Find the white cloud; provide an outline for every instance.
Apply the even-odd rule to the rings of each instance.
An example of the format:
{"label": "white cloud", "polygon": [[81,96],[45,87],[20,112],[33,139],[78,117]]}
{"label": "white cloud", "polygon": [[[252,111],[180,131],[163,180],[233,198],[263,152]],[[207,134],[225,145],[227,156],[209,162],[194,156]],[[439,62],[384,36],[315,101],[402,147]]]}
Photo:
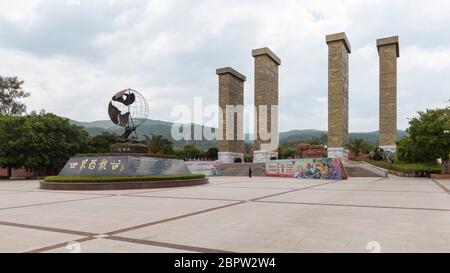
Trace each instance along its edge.
{"label": "white cloud", "polygon": [[123,88],[132,87],[144,93],[150,104],[151,118],[170,120],[170,108],[178,104],[193,105],[193,96],[202,97],[205,104],[217,103],[217,77],[214,69],[230,65],[247,76],[245,99],[247,104],[253,103],[253,60],[250,53],[253,48],[268,46],[280,56],[283,63],[280,69],[280,126],[283,130],[308,128],[327,129],[327,47],[324,40],[326,34],[346,31],[353,48],[350,58],[350,131],[373,131],[378,129],[378,57],[375,44],[377,38],[398,34],[400,38],[401,54],[399,61],[399,128],[407,128],[407,118],[415,115],[416,111],[442,104],[449,99],[450,74],[450,35],[446,29],[450,23],[450,4],[447,0],[428,3],[412,1],[282,1],[242,1],[232,0],[204,1],[142,0],[136,1],[82,0],[69,2],[57,1],[0,1],[0,75],[18,75],[27,82],[25,87],[33,93],[27,101],[30,110],[44,108],[48,111],[75,119],[84,120],[107,119],[106,107],[112,93]]}

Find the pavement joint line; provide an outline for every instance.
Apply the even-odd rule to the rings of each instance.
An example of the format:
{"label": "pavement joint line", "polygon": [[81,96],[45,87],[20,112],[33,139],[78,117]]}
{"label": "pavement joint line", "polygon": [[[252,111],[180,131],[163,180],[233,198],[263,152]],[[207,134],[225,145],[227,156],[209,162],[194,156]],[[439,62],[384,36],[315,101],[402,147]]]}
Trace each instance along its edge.
{"label": "pavement joint line", "polygon": [[445,192],[448,194],[450,194],[450,189],[449,189],[444,185],[442,184],[438,181],[434,179],[431,179],[435,184]]}
{"label": "pavement joint line", "polygon": [[262,197],[249,200],[249,201],[254,202],[256,202],[260,200],[268,198],[282,195],[290,193],[304,190],[312,188],[318,187],[329,184],[338,182],[336,181],[329,181],[331,182],[324,183],[317,185],[315,185],[308,187],[297,189],[287,191],[280,193],[270,195]]}
{"label": "pavement joint line", "polygon": [[35,192],[32,190],[11,190],[1,189],[0,187],[0,191],[16,192]]}
{"label": "pavement joint line", "polygon": [[6,222],[0,221],[0,225],[7,226],[22,228],[29,229],[39,230],[43,231],[59,233],[75,235],[86,236],[90,237],[98,235],[98,233],[87,232],[81,231],[71,230],[59,228],[54,228],[42,226],[34,225],[23,224],[10,222]]}
{"label": "pavement joint line", "polygon": [[211,186],[209,187],[218,188],[224,188],[241,189],[272,189],[285,190],[289,190],[300,189],[298,188],[284,188],[268,187],[240,187],[224,186]]}
{"label": "pavement joint line", "polygon": [[110,236],[105,238],[105,239],[125,242],[138,244],[154,246],[173,249],[183,250],[192,252],[207,253],[234,253],[230,251],[229,251],[214,249],[199,247],[184,245],[179,244],[169,243],[154,241],[140,239],[136,239],[127,237],[115,236]]}
{"label": "pavement joint line", "polygon": [[402,207],[381,206],[365,205],[338,204],[336,202],[335,204],[331,203],[322,203],[302,202],[280,201],[255,201],[253,202],[262,203],[269,203],[282,204],[301,205],[322,206],[326,206],[347,207],[367,208],[384,209],[390,209],[411,210],[416,210],[433,211],[450,212],[450,209],[446,209],[424,208]]}
{"label": "pavement joint line", "polygon": [[207,198],[193,197],[185,197],[179,196],[181,197],[175,196],[159,196],[143,195],[135,194],[133,195],[126,195],[129,197],[151,198],[170,199],[176,199],[195,200],[215,201],[222,201],[237,202],[248,201],[246,200],[226,199]]}
{"label": "pavement joint line", "polygon": [[169,218],[142,224],[109,232],[105,233],[105,234],[110,236],[142,228],[164,223],[189,217],[194,216],[205,213],[234,206],[239,205],[245,203],[247,203],[247,201],[240,201],[242,202],[238,202],[221,206],[211,208],[199,211],[186,214],[173,217]]}
{"label": "pavement joint line", "polygon": [[64,191],[66,192],[60,191],[42,190],[38,190],[33,192],[37,192],[51,193],[62,194],[77,194],[82,195],[99,196],[116,196],[119,194],[112,194],[114,193],[109,194],[105,193],[93,193],[69,191]]}
{"label": "pavement joint line", "polygon": [[[162,192],[174,190],[179,189],[185,188],[187,187],[175,187],[173,188],[168,188],[156,190],[150,190],[138,192],[129,193],[121,194],[121,196],[129,196],[137,194],[151,193],[154,192]],[[191,186],[187,188],[193,188],[195,186]]]}
{"label": "pavement joint line", "polygon": [[79,239],[76,240],[68,241],[61,243],[56,244],[45,247],[40,248],[29,251],[23,252],[24,253],[40,253],[56,249],[63,247],[67,247],[70,243],[81,243],[94,240],[97,239],[94,237],[87,237]]}
{"label": "pavement joint line", "polygon": [[21,192],[17,191],[16,192],[0,193],[0,196],[10,195],[19,194],[31,193],[31,190],[30,192],[20,191]]}
{"label": "pavement joint line", "polygon": [[366,190],[348,189],[316,189],[312,188],[314,189],[306,189],[309,191],[347,191],[366,192],[382,192],[389,193],[387,192],[398,193],[415,193],[434,194],[443,194],[442,192],[434,191],[430,192],[432,191],[427,192],[425,191],[400,191],[394,190],[390,191],[386,190]]}
{"label": "pavement joint line", "polygon": [[56,204],[67,203],[73,202],[90,200],[97,199],[107,198],[112,197],[116,197],[114,196],[101,196],[97,197],[85,198],[79,199],[67,200],[63,201],[59,201],[44,203],[35,204],[18,206],[2,208],[0,208],[0,211],[4,210],[17,209],[21,208],[34,207],[48,205]]}

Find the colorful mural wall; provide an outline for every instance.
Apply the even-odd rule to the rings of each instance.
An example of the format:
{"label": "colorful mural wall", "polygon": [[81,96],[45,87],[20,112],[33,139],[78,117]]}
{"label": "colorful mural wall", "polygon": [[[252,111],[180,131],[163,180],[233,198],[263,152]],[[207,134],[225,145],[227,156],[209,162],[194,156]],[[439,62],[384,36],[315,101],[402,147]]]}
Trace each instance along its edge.
{"label": "colorful mural wall", "polygon": [[220,176],[220,173],[219,164],[215,162],[201,161],[193,161],[189,162],[186,162],[187,167],[188,167],[192,174],[203,174],[207,176]]}
{"label": "colorful mural wall", "polygon": [[266,176],[279,177],[285,177],[305,179],[316,179],[339,180],[345,179],[347,178],[343,169],[342,163],[339,159],[323,158],[310,158],[306,159],[278,160],[266,162]]}

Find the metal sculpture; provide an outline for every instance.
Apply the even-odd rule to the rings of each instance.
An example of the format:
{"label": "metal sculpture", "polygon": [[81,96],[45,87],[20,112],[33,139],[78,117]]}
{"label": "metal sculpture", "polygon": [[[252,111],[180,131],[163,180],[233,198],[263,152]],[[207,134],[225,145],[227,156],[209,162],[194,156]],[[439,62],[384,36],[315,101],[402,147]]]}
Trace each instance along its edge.
{"label": "metal sculpture", "polygon": [[108,109],[108,113],[110,118],[113,123],[125,129],[125,131],[121,138],[128,139],[132,133],[136,131],[137,128],[145,123],[149,114],[149,108],[144,96],[135,90],[131,89],[126,89],[115,94],[109,104]]}

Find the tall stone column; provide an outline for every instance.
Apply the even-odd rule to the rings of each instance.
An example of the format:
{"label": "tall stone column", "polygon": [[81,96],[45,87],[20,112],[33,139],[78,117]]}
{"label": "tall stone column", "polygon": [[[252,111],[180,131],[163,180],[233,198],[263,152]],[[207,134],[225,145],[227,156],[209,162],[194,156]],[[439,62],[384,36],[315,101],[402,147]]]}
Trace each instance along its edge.
{"label": "tall stone column", "polygon": [[246,77],[230,67],[217,69],[216,73],[219,77],[219,105],[220,109],[219,126],[219,133],[221,137],[219,140],[219,161],[226,163],[244,162],[245,147],[244,140],[244,121],[243,117],[244,113],[244,82],[246,81]]}
{"label": "tall stone column", "polygon": [[380,91],[379,124],[379,144],[381,148],[387,151],[396,152],[397,132],[397,60],[400,56],[398,35],[393,37],[377,39],[377,46],[379,54],[380,69],[379,84]]}
{"label": "tall stone column", "polygon": [[278,158],[278,150],[279,138],[278,125],[279,85],[278,78],[281,61],[279,57],[272,52],[268,47],[253,50],[252,54],[255,60],[255,134],[256,138],[255,142],[254,163],[263,163],[273,158]]}
{"label": "tall stone column", "polygon": [[343,32],[326,36],[326,42],[328,45],[329,53],[328,76],[328,157],[333,158],[339,158],[346,160],[348,157],[345,147],[349,139],[349,134],[348,123],[349,115],[348,106],[349,94],[348,90],[349,86],[349,55],[351,52],[351,47],[346,34]]}

